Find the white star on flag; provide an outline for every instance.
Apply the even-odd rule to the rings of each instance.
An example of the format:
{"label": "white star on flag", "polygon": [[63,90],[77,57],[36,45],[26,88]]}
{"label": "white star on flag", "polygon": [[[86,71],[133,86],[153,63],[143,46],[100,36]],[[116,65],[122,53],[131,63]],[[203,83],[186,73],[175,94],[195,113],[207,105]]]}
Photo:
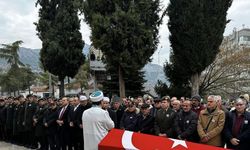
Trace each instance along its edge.
{"label": "white star on flag", "polygon": [[174,142],[171,148],[173,148],[179,145],[181,145],[186,148],[187,148],[186,142],[182,140],[179,140],[170,138],[173,142],[174,140]]}

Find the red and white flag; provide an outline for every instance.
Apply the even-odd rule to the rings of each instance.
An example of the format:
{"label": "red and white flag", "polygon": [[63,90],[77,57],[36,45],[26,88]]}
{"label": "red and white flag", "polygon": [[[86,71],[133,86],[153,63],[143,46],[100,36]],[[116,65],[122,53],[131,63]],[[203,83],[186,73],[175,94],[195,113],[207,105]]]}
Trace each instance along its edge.
{"label": "red and white flag", "polygon": [[186,141],[168,138],[161,137],[133,132],[129,131],[114,129],[108,133],[108,135],[99,143],[98,148],[100,150],[225,150],[225,149],[217,147],[202,144],[194,143]]}

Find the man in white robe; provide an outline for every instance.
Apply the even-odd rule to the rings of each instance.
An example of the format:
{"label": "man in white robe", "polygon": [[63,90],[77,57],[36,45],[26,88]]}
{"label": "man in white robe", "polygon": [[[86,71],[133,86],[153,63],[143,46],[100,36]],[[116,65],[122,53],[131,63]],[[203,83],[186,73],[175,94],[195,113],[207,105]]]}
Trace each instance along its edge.
{"label": "man in white robe", "polygon": [[113,128],[114,128],[114,123],[111,119],[107,111],[103,110],[101,107],[101,102],[103,99],[103,93],[100,91],[96,91],[90,95],[90,99],[92,102],[92,107],[84,112],[82,116],[83,133],[84,137],[84,149],[87,150],[98,150],[98,145],[103,138],[109,133],[107,132]]}

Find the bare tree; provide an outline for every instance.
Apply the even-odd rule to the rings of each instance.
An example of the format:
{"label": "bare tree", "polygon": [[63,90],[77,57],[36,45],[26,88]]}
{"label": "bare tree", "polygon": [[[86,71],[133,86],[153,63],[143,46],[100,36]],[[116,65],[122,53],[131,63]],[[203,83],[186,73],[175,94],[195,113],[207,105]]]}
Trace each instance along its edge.
{"label": "bare tree", "polygon": [[250,57],[249,59],[250,52],[250,48],[245,47],[234,44],[229,41],[229,39],[225,39],[222,44],[220,48],[220,51],[217,56],[214,62],[210,65],[203,71],[201,75],[200,86],[200,93],[205,94],[213,93],[214,94],[220,94],[226,96],[233,96],[237,95],[241,93],[245,93],[250,90],[248,88],[250,84]]}

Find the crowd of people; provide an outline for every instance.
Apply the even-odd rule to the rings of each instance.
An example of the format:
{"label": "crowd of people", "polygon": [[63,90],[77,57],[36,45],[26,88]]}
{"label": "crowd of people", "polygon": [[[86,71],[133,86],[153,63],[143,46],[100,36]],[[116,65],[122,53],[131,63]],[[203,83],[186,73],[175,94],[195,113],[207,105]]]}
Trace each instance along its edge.
{"label": "crowd of people", "polygon": [[102,92],[96,92],[88,98],[84,95],[79,95],[71,97],[64,97],[57,99],[52,97],[46,98],[39,98],[35,95],[30,95],[24,96],[0,98],[0,141],[3,141],[24,146],[32,149],[49,150],[86,150],[97,149],[98,142],[105,136],[110,129],[114,128],[165,137],[169,138],[173,138],[220,147],[226,147],[231,149],[246,150],[250,147],[250,114],[247,110],[249,97],[245,96],[241,96],[234,100],[234,105],[224,105],[220,95],[209,95],[206,99],[206,104],[201,102],[201,98],[198,94],[190,98],[181,97],[180,98],[165,96],[161,98],[143,97],[139,96],[135,98],[122,98],[115,96],[110,99],[108,97],[104,97]]}

